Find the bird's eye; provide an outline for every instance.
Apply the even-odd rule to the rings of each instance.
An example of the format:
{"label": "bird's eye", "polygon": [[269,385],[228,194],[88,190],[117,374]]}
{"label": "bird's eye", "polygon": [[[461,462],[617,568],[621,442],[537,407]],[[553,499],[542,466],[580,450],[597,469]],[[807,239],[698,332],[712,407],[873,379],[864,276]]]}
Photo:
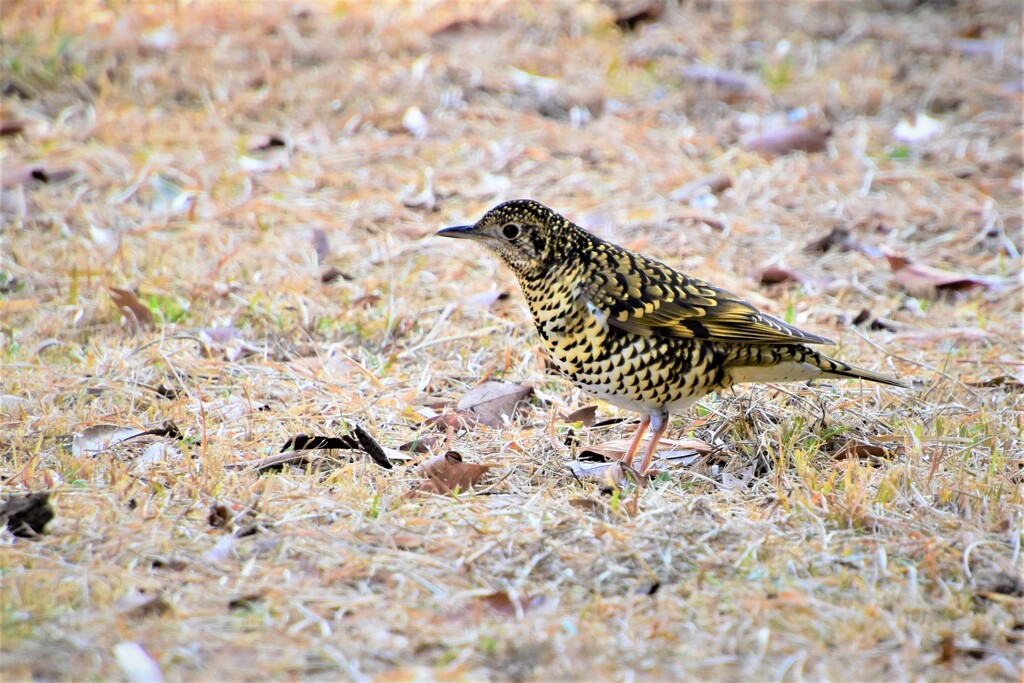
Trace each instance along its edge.
{"label": "bird's eye", "polygon": [[516,224],[510,223],[502,226],[502,233],[506,239],[512,240],[516,238],[520,233],[520,227]]}

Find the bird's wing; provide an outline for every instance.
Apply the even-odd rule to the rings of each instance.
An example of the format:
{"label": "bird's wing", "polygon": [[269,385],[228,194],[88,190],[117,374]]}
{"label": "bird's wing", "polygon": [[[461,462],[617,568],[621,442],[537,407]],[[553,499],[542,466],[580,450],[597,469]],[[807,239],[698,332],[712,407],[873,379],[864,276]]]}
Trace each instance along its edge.
{"label": "bird's wing", "polygon": [[608,255],[610,259],[600,259],[611,266],[591,269],[592,275],[575,289],[579,303],[602,319],[603,323],[635,334],[698,339],[722,342],[753,344],[803,343],[833,343],[827,339],[801,330],[760,311],[731,293],[679,272],[657,261],[623,251]]}

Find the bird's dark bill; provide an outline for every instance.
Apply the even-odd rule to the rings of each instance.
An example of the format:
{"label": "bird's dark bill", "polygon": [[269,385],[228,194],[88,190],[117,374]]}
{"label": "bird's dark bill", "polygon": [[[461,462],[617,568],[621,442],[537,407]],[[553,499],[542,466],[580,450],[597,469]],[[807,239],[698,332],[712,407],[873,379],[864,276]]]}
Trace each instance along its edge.
{"label": "bird's dark bill", "polygon": [[446,227],[435,233],[440,236],[455,238],[471,238],[475,236],[472,231],[474,227],[473,225],[465,225],[461,226]]}

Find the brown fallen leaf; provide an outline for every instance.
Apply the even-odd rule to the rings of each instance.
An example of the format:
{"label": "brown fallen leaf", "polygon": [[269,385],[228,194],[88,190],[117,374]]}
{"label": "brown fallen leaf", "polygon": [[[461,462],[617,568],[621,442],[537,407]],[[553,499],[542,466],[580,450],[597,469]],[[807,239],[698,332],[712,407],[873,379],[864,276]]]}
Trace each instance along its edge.
{"label": "brown fallen leaf", "polygon": [[994,278],[943,270],[917,262],[907,257],[886,252],[885,256],[892,271],[895,281],[910,292],[919,294],[931,291],[963,291],[975,288],[992,288],[1003,284]]}
{"label": "brown fallen leaf", "polygon": [[761,286],[768,286],[780,284],[814,284],[813,278],[797,271],[776,266],[771,266],[761,271],[758,277],[758,281]]}
{"label": "brown fallen leaf", "polygon": [[809,153],[820,152],[825,149],[827,140],[831,133],[831,129],[814,125],[800,124],[796,124],[788,126],[748,134],[740,141],[744,148],[750,151],[766,155],[782,155],[797,151]]}
{"label": "brown fallen leaf", "polygon": [[120,616],[132,619],[139,619],[162,615],[167,613],[171,610],[171,606],[162,595],[157,594],[153,595],[139,592],[134,592],[115,600],[115,608]]}
{"label": "brown fallen leaf", "polygon": [[1024,390],[1024,378],[1015,376],[1009,376],[1004,375],[995,377],[971,382],[967,382],[968,386],[983,388],[1002,388],[1008,391],[1019,391]]}
{"label": "brown fallen leaf", "polygon": [[424,461],[416,469],[416,474],[424,478],[422,482],[407,493],[406,498],[419,494],[448,494],[457,491],[465,491],[473,487],[494,465],[465,463],[460,454],[454,451],[449,451]]}
{"label": "brown fallen leaf", "polygon": [[320,278],[322,284],[328,284],[341,279],[341,280],[350,281],[354,280],[354,276],[344,272],[333,266],[331,266],[322,271]]}
{"label": "brown fallen leaf", "polygon": [[17,135],[23,133],[27,125],[26,120],[16,119],[8,119],[6,118],[0,122],[0,137],[3,137]]}
{"label": "brown fallen leaf", "polygon": [[594,425],[596,421],[596,415],[598,407],[595,405],[581,408],[569,414],[562,418],[564,422],[571,423],[580,423],[584,426],[590,427]]}
{"label": "brown fallen leaf", "polygon": [[482,419],[486,419],[501,424],[504,419],[511,419],[518,404],[532,395],[534,388],[516,383],[488,380],[474,387],[461,398],[457,406],[458,410],[471,412]]}
{"label": "brown fallen leaf", "polygon": [[288,141],[284,136],[276,134],[255,134],[249,137],[246,141],[246,150],[252,152],[269,150],[276,147],[288,147]]}
{"label": "brown fallen leaf", "polygon": [[109,287],[108,291],[114,304],[121,312],[132,326],[140,329],[152,327],[154,323],[153,313],[146,305],[142,303],[132,291],[119,288]]}
{"label": "brown fallen leaf", "polygon": [[841,227],[834,227],[828,234],[820,238],[809,243],[805,247],[805,252],[810,253],[825,253],[833,249],[838,249],[842,251],[850,251],[859,250],[860,246],[853,238],[851,233],[848,229]]}
{"label": "brown fallen leaf", "polygon": [[39,536],[44,533],[46,525],[54,518],[55,514],[49,499],[51,493],[47,491],[41,491],[23,494],[19,493],[11,494],[0,507],[0,528],[7,527],[16,537],[31,538]]}
{"label": "brown fallen leaf", "polygon": [[863,442],[855,442],[848,445],[834,455],[835,459],[886,459],[890,454],[885,447],[875,444]]}
{"label": "brown fallen leaf", "polygon": [[230,600],[227,605],[229,610],[254,611],[263,603],[266,601],[266,596],[261,593],[249,593]]}
{"label": "brown fallen leaf", "polygon": [[403,444],[398,447],[399,451],[415,453],[421,454],[430,452],[441,440],[440,435],[428,435],[419,437]]}
{"label": "brown fallen leaf", "polygon": [[637,29],[640,25],[657,21],[661,18],[665,10],[666,0],[602,0],[602,3],[612,11],[614,23],[624,31],[632,31]]}
{"label": "brown fallen leaf", "polygon": [[456,431],[468,431],[480,424],[491,428],[501,428],[502,422],[498,419],[487,416],[481,416],[469,411],[455,411],[434,416],[425,420],[423,425],[445,432],[450,429]]}
{"label": "brown fallen leaf", "polygon": [[[496,591],[496,592],[476,597],[474,607],[482,608],[486,611],[501,616],[519,618],[527,612],[540,607],[545,603],[542,595],[526,596],[511,596],[505,591]],[[471,606],[471,611],[475,611]]]}

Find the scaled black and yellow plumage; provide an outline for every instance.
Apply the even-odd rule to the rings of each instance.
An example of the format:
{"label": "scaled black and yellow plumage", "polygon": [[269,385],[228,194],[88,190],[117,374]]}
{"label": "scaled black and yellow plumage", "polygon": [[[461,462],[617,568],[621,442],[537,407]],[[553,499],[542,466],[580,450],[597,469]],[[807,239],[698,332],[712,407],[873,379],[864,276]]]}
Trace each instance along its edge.
{"label": "scaled black and yellow plumage", "polygon": [[821,378],[858,378],[903,387],[897,380],[831,359],[805,345],[832,343],[761,312],[733,294],[675,270],[666,265],[596,237],[540,203],[529,200],[513,200],[495,207],[474,225],[445,228],[438,235],[479,240],[494,251],[516,274],[546,349],[559,369],[580,387],[614,405],[641,413],[642,420],[624,462],[631,464],[647,427],[654,432],[638,469],[645,473],[672,412],[686,408],[708,393],[741,383],[797,381]]}

